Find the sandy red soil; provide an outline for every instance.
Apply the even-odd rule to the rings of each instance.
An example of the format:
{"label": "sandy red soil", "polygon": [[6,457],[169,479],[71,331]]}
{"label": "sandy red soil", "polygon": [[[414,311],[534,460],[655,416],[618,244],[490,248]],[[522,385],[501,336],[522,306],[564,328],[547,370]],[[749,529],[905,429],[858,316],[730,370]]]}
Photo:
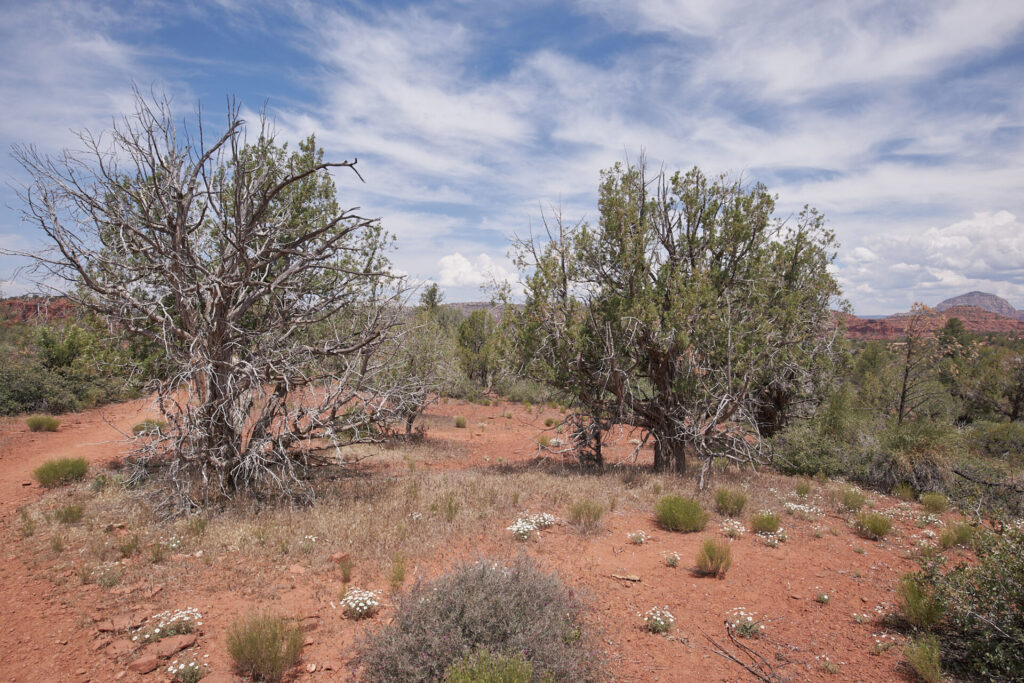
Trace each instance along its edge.
{"label": "sandy red soil", "polygon": [[[902,646],[872,655],[876,635],[886,630],[877,614],[894,609],[896,579],[915,567],[910,555],[921,532],[913,520],[918,508],[877,496],[875,510],[897,510],[896,532],[880,544],[856,537],[843,518],[819,501],[823,515],[811,520],[783,515],[788,541],[770,549],[749,533],[731,542],[734,565],[723,580],[696,577],[689,569],[702,539],[720,534],[721,518],[715,514],[704,534],[675,534],[658,529],[650,511],[623,505],[605,517],[605,532],[584,537],[561,523],[524,545],[514,542],[504,528],[512,519],[481,525],[478,532],[425,557],[413,558],[412,579],[436,575],[462,560],[526,551],[584,593],[595,611],[591,625],[599,631],[611,678],[623,681],[731,681],[756,680],[738,665],[716,654],[709,637],[733,653],[740,653],[727,639],[724,622],[729,609],[743,607],[767,619],[764,638],[741,641],[763,656],[782,679],[844,681],[912,680],[900,666]],[[270,595],[278,608],[307,620],[307,646],[295,680],[351,680],[359,671],[353,661],[357,637],[391,618],[390,606],[371,621],[346,621],[335,603],[343,586],[333,566],[293,564],[259,568],[260,586],[241,578],[254,569],[223,555],[212,562],[193,556],[173,558],[180,580],[160,585],[145,581],[109,589],[71,579],[59,585],[44,577],[49,560],[44,553],[28,554],[18,531],[18,507],[45,494],[31,479],[32,468],[51,457],[80,456],[97,463],[116,458],[124,450],[120,434],[147,415],[142,401],[65,416],[57,433],[31,434],[20,419],[0,420],[0,535],[4,544],[0,568],[0,681],[56,681],[167,680],[162,668],[144,677],[127,669],[140,652],[112,656],[108,644],[124,636],[98,631],[104,620],[193,606],[205,615],[199,639],[190,652],[210,665],[209,681],[234,681],[223,638],[231,619]],[[530,440],[542,431],[545,412],[505,404],[485,407],[452,402],[433,406],[430,439],[465,455],[456,461],[439,461],[426,467],[490,467],[536,458],[537,449]],[[678,620],[668,636],[645,632],[639,614],[654,606],[667,606]],[[626,543],[628,533],[643,529],[650,539],[643,546]],[[666,567],[662,556],[672,550],[683,558],[677,568]],[[455,414],[466,415],[471,429],[447,427]],[[624,437],[610,455],[621,458],[630,448]],[[825,673],[824,657],[838,665],[838,673]],[[613,578],[612,574],[639,576],[639,583]],[[814,601],[819,592],[830,596],[827,606]],[[853,614],[871,615],[867,623],[857,623]],[[564,518],[566,509],[550,511]],[[500,417],[511,409],[514,419]]]}

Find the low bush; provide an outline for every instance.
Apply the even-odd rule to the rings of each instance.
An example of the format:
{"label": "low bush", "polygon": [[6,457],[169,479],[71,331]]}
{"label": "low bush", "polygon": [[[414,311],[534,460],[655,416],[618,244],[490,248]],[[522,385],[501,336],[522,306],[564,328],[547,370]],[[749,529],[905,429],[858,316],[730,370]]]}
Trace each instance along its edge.
{"label": "low bush", "polygon": [[753,532],[758,534],[775,533],[780,528],[780,520],[778,514],[770,511],[765,510],[754,514],[751,520],[751,527]]}
{"label": "low bush", "polygon": [[897,591],[898,605],[902,618],[911,626],[918,629],[929,630],[936,626],[942,619],[943,606],[936,596],[933,588],[919,574],[909,574],[901,578],[897,585]]}
{"label": "low bush", "polygon": [[60,424],[60,420],[50,416],[42,415],[33,415],[26,419],[26,423],[30,431],[35,432],[56,432]]}
{"label": "low bush", "polygon": [[550,428],[551,427],[556,423],[555,419],[551,417],[547,417],[549,418],[546,418],[544,423],[546,427]]}
{"label": "low bush", "polygon": [[678,496],[670,495],[662,497],[656,504],[655,512],[658,523],[667,530],[681,532],[694,532],[704,530],[710,516],[703,509],[697,500]]}
{"label": "low bush", "polygon": [[811,489],[810,483],[806,480],[802,480],[797,483],[795,487],[795,491],[797,495],[800,499],[805,499],[809,496]]}
{"label": "low bush", "polygon": [[643,615],[645,629],[650,632],[655,634],[666,633],[674,628],[675,618],[666,607],[662,608],[655,607],[649,610]]}
{"label": "low bush", "polygon": [[964,547],[970,547],[973,541],[975,533],[974,527],[967,523],[957,523],[945,529],[940,535],[939,540],[940,547],[944,550],[957,546]]}
{"label": "low bush", "polygon": [[702,575],[709,575],[722,579],[732,564],[731,549],[728,542],[715,539],[707,539],[703,543],[696,557],[697,572]]}
{"label": "low bush", "polygon": [[570,506],[569,513],[569,522],[583,534],[590,534],[595,533],[601,529],[601,519],[605,511],[604,505],[590,499],[581,499],[576,501]]}
{"label": "low bush", "polygon": [[892,491],[893,495],[898,498],[905,501],[914,501],[916,498],[916,493],[913,486],[907,482],[900,482]]}
{"label": "low bush", "polygon": [[134,425],[132,429],[133,434],[137,435],[158,435],[167,428],[167,421],[148,419]]}
{"label": "low bush", "polygon": [[928,492],[920,495],[920,502],[928,513],[933,514],[940,514],[944,512],[948,509],[948,499],[944,494],[937,492]]}
{"label": "low bush", "polygon": [[974,424],[968,435],[968,441],[971,448],[982,455],[1003,460],[1020,461],[1024,460],[1024,423],[1020,422],[998,423],[982,423]]}
{"label": "low bush", "polygon": [[716,511],[723,515],[730,517],[736,517],[740,515],[745,507],[747,501],[747,497],[743,492],[722,487],[715,491],[715,503]]}
{"label": "low bush", "polygon": [[50,488],[81,480],[85,475],[88,469],[88,462],[83,458],[61,458],[48,461],[36,468],[33,473],[35,478],[43,487]]}
{"label": "low bush", "polygon": [[456,416],[454,419],[454,423],[456,428],[466,428],[467,422],[466,418],[463,416]]}
{"label": "low bush", "polygon": [[892,527],[892,519],[882,514],[874,513],[861,513],[857,518],[854,524],[857,534],[864,538],[871,540],[879,540],[888,534]]}
{"label": "low bush", "polygon": [[238,669],[258,681],[274,682],[281,681],[285,673],[298,662],[302,652],[304,637],[301,627],[293,621],[268,613],[252,613],[232,623],[227,633],[228,651]]}
{"label": "low bush", "polygon": [[486,649],[479,649],[452,664],[446,672],[444,679],[445,683],[530,683],[533,679],[533,665],[519,654],[507,655],[495,655]]}
{"label": "low bush", "polygon": [[863,507],[866,502],[865,496],[858,489],[846,489],[842,492],[839,505],[841,509],[851,512],[859,511]]}
{"label": "low bush", "polygon": [[904,650],[904,655],[909,665],[918,676],[927,683],[940,683],[943,679],[941,667],[939,639],[933,635],[925,635],[908,642]]}
{"label": "low bush", "polygon": [[69,524],[78,523],[82,518],[84,513],[83,506],[73,503],[58,507],[54,512],[54,516],[56,520],[62,523]]}
{"label": "low bush", "polygon": [[572,591],[563,586],[557,577],[542,571],[528,557],[521,557],[508,565],[486,560],[463,566],[431,583],[418,583],[398,602],[393,622],[365,639],[362,643],[364,674],[369,681],[408,681],[441,680],[447,670],[468,654],[485,648],[494,656],[521,656],[532,664],[535,680],[548,676],[558,680],[586,681],[598,678],[601,670],[582,623],[584,607]]}

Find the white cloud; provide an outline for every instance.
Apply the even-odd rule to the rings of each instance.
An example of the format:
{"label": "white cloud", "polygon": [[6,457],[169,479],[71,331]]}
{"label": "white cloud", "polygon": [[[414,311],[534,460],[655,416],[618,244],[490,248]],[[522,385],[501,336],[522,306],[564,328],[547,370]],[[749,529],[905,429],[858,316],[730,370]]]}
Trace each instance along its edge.
{"label": "white cloud", "polygon": [[438,262],[439,274],[439,283],[445,287],[462,287],[485,286],[495,283],[514,282],[517,277],[516,273],[509,267],[497,261],[485,253],[478,254],[472,261],[457,252],[443,257]]}

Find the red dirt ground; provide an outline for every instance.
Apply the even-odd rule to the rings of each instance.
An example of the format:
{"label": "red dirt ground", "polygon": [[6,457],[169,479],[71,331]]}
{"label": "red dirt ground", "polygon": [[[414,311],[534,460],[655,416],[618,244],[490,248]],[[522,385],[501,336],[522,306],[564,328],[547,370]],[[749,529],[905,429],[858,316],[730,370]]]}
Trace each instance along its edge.
{"label": "red dirt ground", "polygon": [[[729,609],[743,607],[767,620],[764,638],[740,641],[758,651],[784,680],[872,681],[913,680],[900,666],[902,646],[874,655],[875,635],[885,630],[877,613],[892,609],[896,580],[916,567],[910,557],[919,531],[913,520],[918,507],[879,496],[875,509],[897,511],[896,531],[881,544],[857,538],[841,516],[828,511],[813,521],[782,515],[788,541],[770,549],[749,532],[731,543],[734,565],[723,580],[697,577],[688,569],[703,538],[720,535],[721,518],[715,514],[704,533],[676,534],[658,529],[651,512],[623,507],[605,516],[605,532],[587,538],[560,524],[542,533],[538,540],[518,545],[503,528],[514,519],[479,527],[478,533],[429,557],[413,558],[412,579],[439,574],[460,560],[525,551],[588,595],[611,677],[621,681],[755,681],[741,666],[715,653],[709,637],[735,654],[740,650],[728,641],[723,623]],[[107,589],[70,580],[58,585],[46,575],[47,556],[25,552],[18,528],[18,507],[44,494],[30,476],[37,465],[53,457],[84,457],[97,464],[122,454],[121,434],[146,416],[147,403],[138,401],[65,416],[59,432],[30,434],[21,419],[0,419],[0,536],[4,544],[0,567],[0,681],[55,681],[168,680],[163,666],[145,676],[126,670],[135,655],[110,656],[104,647],[119,636],[98,632],[101,621],[134,613],[147,616],[163,610],[195,606],[205,615],[198,643],[191,652],[211,666],[206,681],[234,681],[224,643],[227,626],[258,598],[238,577],[249,568],[222,556],[212,563],[193,556],[177,557],[183,579],[172,585],[137,584]],[[343,586],[333,566],[261,567],[266,583],[258,595],[272,594],[279,608],[308,620],[307,646],[294,680],[350,680],[359,673],[351,664],[358,635],[389,621],[390,605],[371,621],[346,621],[335,603]],[[482,406],[451,402],[434,406],[430,415],[430,441],[462,448],[464,459],[426,464],[426,468],[493,467],[503,462],[529,461],[538,455],[532,439],[543,431],[543,419],[558,413],[508,404]],[[655,606],[666,606],[676,616],[676,628],[666,636],[644,632],[639,614]],[[650,537],[644,545],[628,544],[626,536],[641,529]],[[680,554],[680,567],[666,567],[662,556],[671,550]],[[471,428],[454,429],[451,417],[465,414]],[[631,448],[623,437],[611,456],[622,457]],[[839,667],[835,674],[824,671],[825,656]],[[612,574],[638,576],[638,583],[612,578]],[[814,601],[819,592],[830,595],[827,606]],[[871,615],[866,623],[855,622],[854,613]],[[781,498],[792,492],[792,483],[775,477],[787,487]],[[550,511],[564,518],[566,509]]]}

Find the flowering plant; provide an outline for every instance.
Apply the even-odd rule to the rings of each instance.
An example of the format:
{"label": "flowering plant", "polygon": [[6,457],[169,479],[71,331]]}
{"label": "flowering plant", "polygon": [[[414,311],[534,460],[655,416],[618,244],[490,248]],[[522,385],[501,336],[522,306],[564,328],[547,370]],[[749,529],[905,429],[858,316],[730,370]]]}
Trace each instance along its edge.
{"label": "flowering plant", "polygon": [[183,610],[170,610],[159,613],[150,618],[148,627],[139,634],[133,636],[132,641],[152,642],[167,637],[193,632],[198,626],[202,626],[202,614],[195,608],[188,608]]}
{"label": "flowering plant", "polygon": [[663,608],[655,607],[647,611],[643,616],[645,629],[653,633],[664,633],[670,631],[673,627],[676,620],[665,605]]}
{"label": "flowering plant", "polygon": [[353,587],[348,589],[340,602],[344,612],[347,617],[355,620],[371,617],[379,610],[381,604],[377,593]]}

